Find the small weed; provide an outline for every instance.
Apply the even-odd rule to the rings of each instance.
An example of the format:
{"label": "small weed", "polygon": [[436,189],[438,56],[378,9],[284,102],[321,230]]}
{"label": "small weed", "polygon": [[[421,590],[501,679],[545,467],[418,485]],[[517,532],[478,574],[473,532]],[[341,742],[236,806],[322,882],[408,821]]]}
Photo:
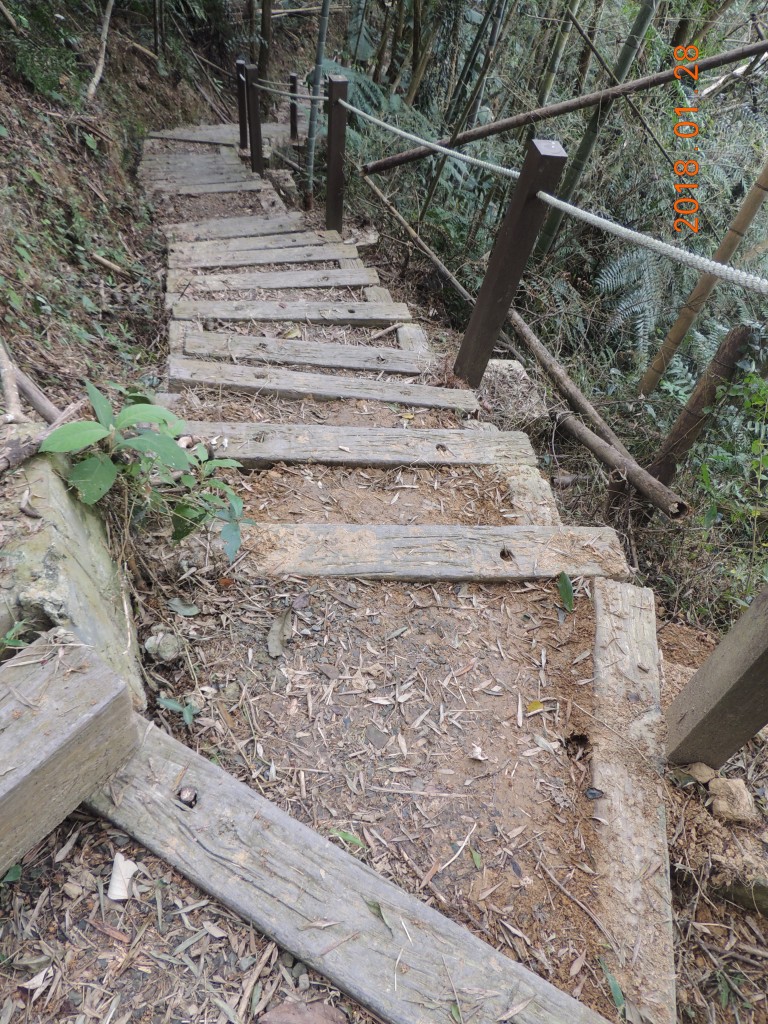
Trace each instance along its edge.
{"label": "small weed", "polygon": [[227,557],[233,561],[241,544],[240,526],[247,521],[243,517],[243,502],[230,486],[215,475],[218,470],[240,467],[236,460],[211,458],[204,444],[198,443],[187,449],[177,442],[186,425],[175,414],[146,400],[147,396],[124,390],[125,404],[116,412],[107,398],[90,382],[85,383],[96,419],[67,423],[55,430],[43,443],[41,451],[79,455],[67,474],[68,483],[76,489],[81,500],[88,505],[99,503],[120,481],[127,487],[139,512],[133,515],[134,523],[141,522],[147,511],[170,514],[173,540],[180,541],[195,530],[215,521],[221,523],[221,535]]}
{"label": "small weed", "polygon": [[28,646],[28,642],[22,638],[28,630],[30,625],[26,620],[21,620],[14,623],[12,627],[2,636],[0,636],[0,660],[4,658],[9,651],[16,651]]}

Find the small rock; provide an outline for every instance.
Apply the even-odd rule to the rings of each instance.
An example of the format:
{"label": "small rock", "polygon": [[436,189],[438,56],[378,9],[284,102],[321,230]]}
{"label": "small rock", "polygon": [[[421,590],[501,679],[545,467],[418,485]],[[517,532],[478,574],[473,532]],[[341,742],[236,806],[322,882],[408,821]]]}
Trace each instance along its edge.
{"label": "small rock", "polygon": [[279,962],[289,969],[293,967],[295,960],[294,956],[286,951],[280,953],[278,958]]}
{"label": "small rock", "polygon": [[390,738],[388,734],[384,732],[371,722],[366,728],[365,732],[366,738],[375,748],[381,750],[386,746]]}
{"label": "small rock", "polygon": [[165,633],[148,637],[144,645],[146,652],[157,661],[167,663],[175,661],[181,654],[181,643],[173,634]]}
{"label": "small rock", "polygon": [[709,782],[709,792],[715,798],[712,805],[712,810],[715,816],[727,821],[746,823],[751,823],[755,821],[757,816],[753,798],[742,779],[735,780],[716,777]]}
{"label": "small rock", "polygon": [[306,973],[298,976],[298,989],[303,992],[308,991],[310,987],[310,981],[309,977]]}
{"label": "small rock", "polygon": [[306,965],[300,962],[296,962],[291,970],[291,974],[293,978],[298,979],[302,975],[307,973],[308,969]]}
{"label": "small rock", "polygon": [[692,764],[685,766],[683,770],[698,782],[705,785],[713,779],[717,777],[718,773],[713,769],[704,763],[697,762]]}

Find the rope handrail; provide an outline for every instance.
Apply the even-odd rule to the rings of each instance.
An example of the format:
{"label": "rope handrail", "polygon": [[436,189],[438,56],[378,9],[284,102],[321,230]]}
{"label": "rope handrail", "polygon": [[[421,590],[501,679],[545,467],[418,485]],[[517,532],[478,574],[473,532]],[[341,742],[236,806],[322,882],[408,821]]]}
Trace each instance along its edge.
{"label": "rope handrail", "polygon": [[546,204],[588,224],[598,228],[621,239],[629,241],[652,252],[665,256],[681,264],[763,295],[768,295],[768,280],[698,255],[652,237],[625,227],[593,213],[584,210],[540,190],[536,196]]}
{"label": "rope handrail", "polygon": [[256,85],[260,90],[270,94],[282,97],[286,97],[292,101],[304,105],[310,105],[314,103],[320,103],[324,102],[325,98],[321,96],[315,98],[307,94],[294,94],[286,90],[277,89],[267,86],[260,80],[256,80]]}
{"label": "rope handrail", "polygon": [[391,133],[407,140],[428,148],[449,158],[496,173],[508,178],[517,179],[520,175],[520,171],[477,158],[424,139],[419,136],[396,127],[340,99],[338,103],[347,110]]}

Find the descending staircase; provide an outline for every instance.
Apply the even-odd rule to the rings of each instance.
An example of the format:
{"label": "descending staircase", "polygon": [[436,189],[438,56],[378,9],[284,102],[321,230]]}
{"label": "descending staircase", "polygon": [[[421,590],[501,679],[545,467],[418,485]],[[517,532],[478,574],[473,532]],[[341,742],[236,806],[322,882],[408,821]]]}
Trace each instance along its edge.
{"label": "descending staircase", "polygon": [[[440,385],[443,366],[407,305],[394,301],[374,269],[364,264],[356,238],[317,228],[303,213],[289,211],[271,180],[250,175],[237,152],[237,126],[221,125],[154,133],[155,139],[205,147],[192,155],[149,146],[141,166],[142,181],[174,214],[164,226],[169,245],[166,305],[170,314],[168,388],[172,393],[201,388],[209,397],[208,418],[187,420],[191,433],[207,439],[217,455],[237,458],[245,471],[320,464],[332,470],[429,469],[435,471],[431,483],[417,482],[419,514],[384,522],[365,507],[356,521],[324,522],[316,500],[293,507],[293,521],[263,522],[244,529],[244,553],[261,577],[341,577],[390,581],[498,582],[595,576],[595,693],[601,702],[613,701],[615,725],[593,722],[596,764],[604,815],[603,870],[589,874],[619,878],[613,866],[626,863],[628,875],[598,898],[620,905],[627,931],[638,937],[628,972],[654,981],[642,1000],[652,1005],[657,1024],[674,1020],[674,980],[665,835],[656,778],[622,756],[620,724],[629,732],[642,708],[645,724],[657,721],[658,673],[652,593],[619,583],[630,575],[619,539],[613,530],[562,524],[550,487],[540,474],[528,436],[481,422],[482,406],[472,389]],[[495,501],[493,524],[429,521],[440,472],[468,466]],[[377,1000],[355,974],[366,943],[339,954],[343,965],[317,964],[389,1019],[411,1022],[423,1018],[395,988]],[[494,987],[517,966],[485,947],[469,974]],[[531,1006],[529,1021],[602,1020],[569,998],[551,1017],[543,996],[541,1006]],[[105,801],[101,811],[136,835],[155,837],[157,822],[134,828],[143,807],[123,811]],[[651,767],[661,751],[656,733],[646,725],[633,741]],[[424,651],[439,656],[455,624],[448,622],[444,633],[424,638]],[[435,940],[423,941],[423,956],[444,963],[439,918]],[[305,405],[324,400],[322,422],[305,422]],[[273,398],[281,404],[273,422],[258,419],[270,405]],[[221,896],[203,867],[193,877]],[[243,410],[241,418],[226,418],[215,403]],[[640,882],[661,868],[658,891]],[[271,878],[258,887],[259,901],[278,884]],[[265,138],[278,142],[280,126],[264,125]],[[285,939],[288,946],[301,946],[303,928]],[[433,991],[432,972],[422,971],[425,991]],[[248,903],[243,912],[258,922],[263,919]],[[562,996],[543,982],[546,1000]],[[393,932],[391,955],[400,960]],[[227,395],[253,398],[228,402]],[[163,855],[176,844],[168,837]],[[378,967],[362,973],[377,978]]]}

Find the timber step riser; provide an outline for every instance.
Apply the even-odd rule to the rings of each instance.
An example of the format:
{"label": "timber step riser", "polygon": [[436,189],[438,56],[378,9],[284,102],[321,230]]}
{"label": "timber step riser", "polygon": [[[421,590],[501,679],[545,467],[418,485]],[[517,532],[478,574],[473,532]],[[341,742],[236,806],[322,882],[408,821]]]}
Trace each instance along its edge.
{"label": "timber step riser", "polygon": [[279,302],[242,300],[226,301],[181,299],[172,309],[174,320],[200,320],[274,322],[291,322],[335,326],[384,327],[410,320],[409,308],[404,303],[354,302],[343,303],[317,302]]}

